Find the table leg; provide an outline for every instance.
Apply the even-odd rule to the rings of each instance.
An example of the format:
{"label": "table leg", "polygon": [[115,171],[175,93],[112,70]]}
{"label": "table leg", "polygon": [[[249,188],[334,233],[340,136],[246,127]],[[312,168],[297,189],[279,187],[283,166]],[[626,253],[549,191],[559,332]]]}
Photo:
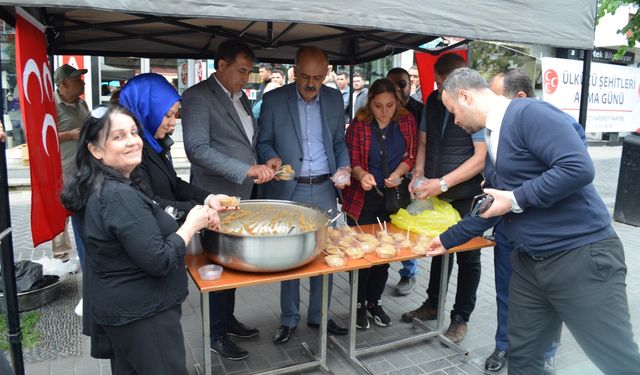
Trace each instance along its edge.
{"label": "table leg", "polygon": [[351,272],[350,299],[350,316],[349,327],[348,342],[349,346],[348,351],[349,358],[353,360],[356,359],[356,324],[357,302],[358,280],[359,275],[359,271],[357,269]]}
{"label": "table leg", "polygon": [[329,299],[328,295],[329,285],[328,286],[329,274],[322,274],[322,294],[321,317],[320,333],[319,352],[319,360],[321,368],[328,372],[329,370],[327,366],[326,360],[327,352],[327,336],[328,314],[328,304]]}
{"label": "table leg", "polygon": [[212,372],[211,362],[210,343],[210,324],[209,301],[209,292],[200,293],[201,297],[201,308],[203,331],[203,351],[204,359],[203,357],[204,374],[210,375]]}
{"label": "table leg", "polygon": [[448,290],[448,283],[449,279],[448,275],[449,261],[449,253],[442,256],[441,268],[440,291],[438,302],[437,323],[436,330],[438,333],[438,339],[448,347],[462,355],[461,361],[466,362],[469,353],[458,345],[446,337],[443,332],[444,328],[444,321],[446,297]]}

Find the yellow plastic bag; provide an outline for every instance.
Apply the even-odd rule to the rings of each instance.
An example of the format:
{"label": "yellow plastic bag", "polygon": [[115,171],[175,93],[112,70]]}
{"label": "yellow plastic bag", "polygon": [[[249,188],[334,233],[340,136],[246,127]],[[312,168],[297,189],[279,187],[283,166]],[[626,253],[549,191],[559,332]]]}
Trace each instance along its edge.
{"label": "yellow plastic bag", "polygon": [[396,214],[390,215],[391,221],[395,226],[413,232],[427,235],[431,237],[436,237],[453,225],[461,220],[459,213],[447,202],[434,197],[430,199],[434,209],[427,209],[416,215],[412,215],[405,209],[400,209]]}

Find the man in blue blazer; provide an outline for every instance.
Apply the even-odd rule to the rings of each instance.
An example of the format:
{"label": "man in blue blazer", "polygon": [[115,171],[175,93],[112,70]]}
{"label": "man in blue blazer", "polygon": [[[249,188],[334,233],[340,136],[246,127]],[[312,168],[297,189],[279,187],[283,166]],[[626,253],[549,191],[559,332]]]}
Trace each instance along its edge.
{"label": "man in blue blazer", "polygon": [[450,74],[444,84],[443,103],[455,117],[455,122],[469,133],[484,129],[488,152],[484,168],[485,192],[495,199],[485,212],[477,216],[468,216],[431,241],[427,255],[439,255],[494,226],[499,220],[513,249],[511,256],[512,270],[509,293],[508,329],[509,355],[508,374],[513,375],[543,374],[544,365],[543,354],[551,345],[563,321],[585,352],[601,371],[608,374],[636,374],[640,365],[640,355],[632,333],[626,289],[626,266],[623,246],[612,226],[608,210],[592,184],[595,168],[587,150],[567,115],[546,102],[534,99],[507,99],[492,92],[487,83],[477,71],[461,67]]}
{"label": "man in blue blazer", "polygon": [[[287,181],[272,181],[264,185],[262,190],[264,198],[294,201],[314,205],[326,210],[335,209],[337,205],[336,188],[340,189],[350,182],[350,164],[345,139],[343,101],[340,92],[322,84],[328,70],[328,57],[324,51],[316,47],[307,46],[299,49],[296,55],[294,72],[296,79],[294,84],[289,84],[264,95],[261,109],[257,150],[259,161],[277,170],[284,164],[291,164],[296,174],[296,179]],[[281,283],[281,325],[274,337],[275,344],[283,344],[289,340],[300,319],[299,306],[299,279]],[[318,327],[320,322],[321,298],[321,277],[313,277],[310,281],[310,299],[307,319],[309,327]],[[331,334],[346,335],[347,329],[330,320],[327,329]],[[337,174],[346,177],[343,182],[331,178]]]}

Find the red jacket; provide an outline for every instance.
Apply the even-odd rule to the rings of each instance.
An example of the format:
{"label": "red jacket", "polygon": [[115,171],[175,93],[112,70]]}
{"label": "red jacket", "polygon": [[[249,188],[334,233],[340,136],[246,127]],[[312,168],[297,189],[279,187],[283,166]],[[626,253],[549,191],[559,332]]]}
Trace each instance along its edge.
{"label": "red jacket", "polygon": [[[351,162],[351,168],[360,167],[365,171],[368,171],[368,161],[371,144],[371,122],[362,120],[355,120],[353,124],[348,127],[346,134],[346,141]],[[397,122],[404,139],[407,146],[405,156],[402,162],[409,166],[410,170],[414,167],[418,140],[417,138],[415,121],[414,116],[408,113],[403,115],[399,114]],[[357,220],[359,219],[364,203],[365,192],[360,183],[352,177],[350,186],[345,187],[344,192],[344,201],[342,205],[344,211],[351,217]]]}

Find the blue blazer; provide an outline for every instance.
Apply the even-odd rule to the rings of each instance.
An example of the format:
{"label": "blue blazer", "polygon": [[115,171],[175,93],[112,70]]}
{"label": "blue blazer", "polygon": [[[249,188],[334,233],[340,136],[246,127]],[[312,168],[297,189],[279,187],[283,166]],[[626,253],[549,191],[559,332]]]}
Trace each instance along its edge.
{"label": "blue blazer", "polygon": [[[259,132],[257,144],[257,152],[260,163],[264,163],[277,156],[281,158],[284,164],[291,164],[295,171],[300,171],[303,159],[302,137],[297,102],[298,98],[296,84],[289,84],[264,94],[259,120]],[[345,125],[342,95],[339,91],[323,85],[320,90],[320,100],[323,140],[331,173],[335,173],[338,168],[350,166],[348,152],[345,141]],[[266,184],[263,188],[264,198],[289,200],[292,196],[297,181],[273,181]]]}

